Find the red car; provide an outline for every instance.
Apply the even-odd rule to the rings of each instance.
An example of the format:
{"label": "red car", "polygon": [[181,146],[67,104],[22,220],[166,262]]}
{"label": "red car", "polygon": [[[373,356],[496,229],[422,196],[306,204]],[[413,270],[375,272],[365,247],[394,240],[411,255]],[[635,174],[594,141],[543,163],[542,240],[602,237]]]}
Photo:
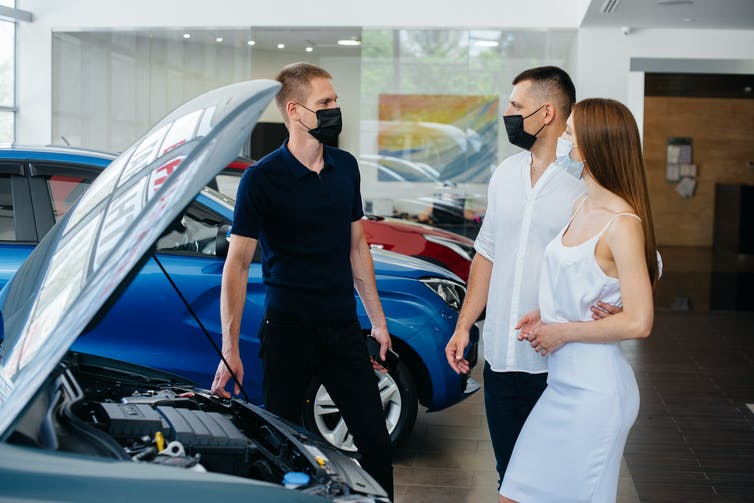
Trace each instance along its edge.
{"label": "red car", "polygon": [[474,254],[473,240],[457,234],[427,225],[391,218],[367,215],[362,222],[365,236],[370,246],[423,259],[441,266],[450,270],[466,282],[468,279],[471,261]]}
{"label": "red car", "polygon": [[[362,222],[365,236],[369,246],[423,259],[450,270],[464,281],[468,281],[471,260],[474,254],[473,240],[460,235],[434,227],[408,221],[376,216],[366,216]],[[216,177],[214,188],[234,199],[242,172],[254,162],[247,159],[239,158],[231,164]]]}

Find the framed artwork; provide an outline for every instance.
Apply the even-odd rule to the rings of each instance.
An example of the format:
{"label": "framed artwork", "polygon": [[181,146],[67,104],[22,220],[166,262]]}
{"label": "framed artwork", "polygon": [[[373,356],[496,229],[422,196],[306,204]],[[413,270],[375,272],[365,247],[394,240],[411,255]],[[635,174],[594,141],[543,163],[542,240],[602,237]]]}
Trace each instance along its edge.
{"label": "framed artwork", "polygon": [[467,95],[381,94],[379,98],[378,160],[382,167],[378,175],[379,181],[394,181],[399,180],[415,182],[455,183],[474,182],[486,183],[497,163],[497,152],[499,109],[499,97],[495,95]]}

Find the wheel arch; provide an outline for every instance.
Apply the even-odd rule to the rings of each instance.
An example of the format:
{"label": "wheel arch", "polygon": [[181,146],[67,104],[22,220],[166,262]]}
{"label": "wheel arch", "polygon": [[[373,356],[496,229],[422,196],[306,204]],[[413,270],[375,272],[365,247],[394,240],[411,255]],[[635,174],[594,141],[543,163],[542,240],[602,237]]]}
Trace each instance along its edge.
{"label": "wheel arch", "polygon": [[394,350],[411,372],[415,382],[419,403],[423,406],[427,407],[432,403],[433,395],[433,389],[428,369],[421,358],[412,347],[400,338],[391,335],[391,338]]}

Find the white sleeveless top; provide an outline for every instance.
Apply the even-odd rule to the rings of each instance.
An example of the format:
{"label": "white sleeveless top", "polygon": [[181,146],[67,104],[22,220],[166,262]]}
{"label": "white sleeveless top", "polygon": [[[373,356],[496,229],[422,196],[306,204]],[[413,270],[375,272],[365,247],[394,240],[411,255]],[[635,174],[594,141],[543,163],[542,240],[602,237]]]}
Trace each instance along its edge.
{"label": "white sleeveless top", "polygon": [[539,304],[543,323],[552,323],[574,321],[592,321],[591,307],[599,300],[616,306],[622,306],[619,279],[604,274],[595,257],[595,249],[598,241],[616,218],[620,216],[630,216],[641,220],[637,215],[630,213],[619,213],[614,215],[596,236],[578,245],[568,246],[563,244],[563,236],[588,196],[582,200],[570,220],[557,236],[548,245],[544,254],[542,272],[540,277]]}

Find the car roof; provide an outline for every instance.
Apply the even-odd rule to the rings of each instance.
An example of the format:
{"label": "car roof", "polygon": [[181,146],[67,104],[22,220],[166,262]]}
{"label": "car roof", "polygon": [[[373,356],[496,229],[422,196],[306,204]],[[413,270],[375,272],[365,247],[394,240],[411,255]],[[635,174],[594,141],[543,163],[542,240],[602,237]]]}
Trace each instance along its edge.
{"label": "car roof", "polygon": [[116,158],[115,154],[94,150],[61,146],[35,146],[13,145],[0,145],[0,160],[28,160],[75,163],[95,164],[104,167],[108,165]]}

